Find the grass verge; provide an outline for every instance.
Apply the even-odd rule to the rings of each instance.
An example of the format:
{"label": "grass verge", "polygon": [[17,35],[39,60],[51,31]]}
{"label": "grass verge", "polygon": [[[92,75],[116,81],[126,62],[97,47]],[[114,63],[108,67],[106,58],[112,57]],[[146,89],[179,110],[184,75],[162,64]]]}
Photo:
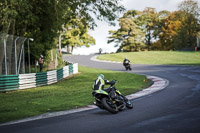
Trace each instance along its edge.
{"label": "grass verge", "polygon": [[107,54],[98,56],[97,59],[103,60],[107,60],[114,61],[123,62],[124,58],[126,57],[132,62],[130,63],[141,64],[160,64],[165,65],[163,64],[176,65],[200,65],[200,52],[187,52],[169,51],[146,51],[144,52],[130,52],[111,54]]}
{"label": "grass verge", "polygon": [[[96,78],[97,74],[101,73],[105,75],[106,79],[110,80],[115,79],[121,82],[116,84],[117,89],[118,89],[125,95],[133,93],[142,89],[148,86],[148,83],[145,76],[133,74],[122,72],[117,72],[99,69],[88,68],[84,67],[79,67],[80,74],[78,74],[66,80],[47,86],[40,87],[24,90],[15,91],[11,92],[4,93],[0,93],[0,123],[2,123],[14,120],[20,119],[37,115],[49,112],[61,111],[62,110],[67,110],[84,106],[91,104],[94,100],[91,94],[92,90],[92,84]],[[146,82],[143,82],[145,78]]]}

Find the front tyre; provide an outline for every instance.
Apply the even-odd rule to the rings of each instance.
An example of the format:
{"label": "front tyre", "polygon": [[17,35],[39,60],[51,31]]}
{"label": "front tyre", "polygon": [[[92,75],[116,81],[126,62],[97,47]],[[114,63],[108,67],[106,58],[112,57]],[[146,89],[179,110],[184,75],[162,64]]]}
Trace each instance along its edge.
{"label": "front tyre", "polygon": [[132,109],[133,107],[133,105],[130,100],[129,100],[125,97],[124,97],[126,105],[127,108]]}
{"label": "front tyre", "polygon": [[115,103],[114,105],[111,100],[110,101],[107,97],[103,97],[101,100],[101,102],[105,109],[109,111],[110,113],[115,114],[118,112],[118,108]]}

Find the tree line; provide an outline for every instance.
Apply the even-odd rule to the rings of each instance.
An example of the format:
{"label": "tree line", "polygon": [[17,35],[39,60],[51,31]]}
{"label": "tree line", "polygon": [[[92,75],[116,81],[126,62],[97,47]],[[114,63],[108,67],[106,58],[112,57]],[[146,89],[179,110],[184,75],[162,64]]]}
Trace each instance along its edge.
{"label": "tree line", "polygon": [[107,21],[109,24],[114,25],[114,21],[117,17],[119,13],[123,12],[125,9],[120,3],[121,0],[59,0],[0,0],[0,32],[3,33],[26,37],[29,38],[34,38],[34,42],[30,43],[31,58],[38,58],[41,54],[45,55],[46,51],[56,47],[58,43],[59,39],[57,38],[63,38],[62,44],[73,49],[73,47],[94,45],[95,41],[93,37],[88,34],[88,31],[96,26],[95,19]]}
{"label": "tree line", "polygon": [[157,12],[155,8],[147,7],[142,11],[134,10],[130,10],[124,13],[122,17],[118,19],[119,23],[119,29],[114,31],[113,30],[109,31],[110,36],[108,38],[108,43],[114,42],[115,46],[120,48],[118,48],[117,52],[124,51],[131,52],[129,51],[152,50],[180,50],[184,48],[187,48],[195,46],[197,41],[197,37],[200,37],[200,9],[197,1],[189,0],[185,0],[178,5],[178,10],[172,12],[165,10]]}

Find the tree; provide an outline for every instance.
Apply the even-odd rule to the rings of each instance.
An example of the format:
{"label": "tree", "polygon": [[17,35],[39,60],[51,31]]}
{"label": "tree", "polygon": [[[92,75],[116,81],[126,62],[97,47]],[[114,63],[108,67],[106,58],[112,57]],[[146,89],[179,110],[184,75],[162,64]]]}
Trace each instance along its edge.
{"label": "tree", "polygon": [[118,3],[122,0],[80,0],[42,0],[38,1],[32,0],[22,0],[18,1],[10,0],[0,0],[0,32],[22,36],[34,38],[34,42],[30,46],[31,53],[32,57],[37,58],[41,54],[45,54],[46,51],[56,46],[57,45],[52,43],[56,37],[57,39],[62,29],[62,25],[66,24],[71,20],[75,18],[81,18],[82,23],[88,26],[89,29],[93,29],[96,25],[94,20],[94,16],[95,17],[100,20],[105,20],[111,24],[115,24],[113,22],[117,17],[120,12],[124,11],[124,7]]}
{"label": "tree", "polygon": [[119,29],[116,31],[110,31],[108,32],[112,35],[109,38],[108,43],[114,42],[116,43],[115,47],[119,46],[118,52],[122,50],[120,49],[123,49],[123,51],[137,51],[143,48],[144,46],[144,35],[143,33],[135,22],[134,20],[136,15],[140,13],[139,12],[135,10],[133,10],[125,13],[118,21],[119,21],[120,29]]}
{"label": "tree", "polygon": [[176,11],[172,13],[171,12],[170,16],[165,19],[164,20],[161,27],[161,31],[159,35],[159,43],[160,41],[162,45],[162,49],[165,50],[173,50],[175,49],[174,40],[175,40],[182,25],[181,21],[181,17],[179,17],[180,13],[181,12]]}
{"label": "tree", "polygon": [[165,23],[168,17],[170,16],[171,12],[166,10],[164,10],[157,13],[157,18],[154,24],[154,29],[153,36],[155,40],[158,40],[159,38],[159,34],[162,33],[162,26],[166,24]]}
{"label": "tree", "polygon": [[[179,4],[179,10],[182,11],[182,15],[184,19],[182,19],[182,24],[183,24],[181,28],[177,37],[178,39],[175,41],[177,42],[179,46],[183,45],[182,48],[186,47],[190,47],[195,46],[197,33],[200,31],[200,8],[198,7],[198,3],[197,1],[189,0],[185,0]],[[180,41],[180,39],[182,39],[185,41]],[[180,44],[181,43],[183,44]]]}
{"label": "tree", "polygon": [[156,37],[154,37],[155,25],[157,21],[157,11],[156,13],[155,8],[147,7],[146,7],[143,12],[142,16],[140,17],[143,17],[144,25],[143,25],[145,28],[146,36],[145,34],[146,38],[145,36],[145,42],[148,48],[149,50],[152,42],[152,39]]}
{"label": "tree", "polygon": [[[66,31],[63,35],[64,39],[63,40],[62,46],[67,46],[67,52],[72,52],[74,47],[79,47],[84,46],[89,47],[90,45],[94,45],[95,43],[95,39],[91,36],[88,34],[88,26],[84,25],[80,19],[78,18],[74,19],[72,19],[69,23],[65,25],[65,29]],[[71,51],[70,49],[71,46]]]}

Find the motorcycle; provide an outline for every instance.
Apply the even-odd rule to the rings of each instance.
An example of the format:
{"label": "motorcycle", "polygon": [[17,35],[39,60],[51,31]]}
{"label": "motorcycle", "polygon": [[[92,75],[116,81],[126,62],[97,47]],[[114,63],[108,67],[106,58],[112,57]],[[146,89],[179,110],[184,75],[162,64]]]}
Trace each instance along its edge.
{"label": "motorcycle", "polygon": [[[101,109],[106,110],[113,114],[115,114],[119,112],[120,111],[121,111],[127,107],[128,109],[132,109],[133,107],[132,103],[124,96],[122,95],[120,91],[115,88],[115,83],[118,81],[114,80],[113,79],[113,84],[109,87],[110,88],[105,90],[101,89],[97,90],[93,90],[92,94],[95,99],[96,100],[95,105]],[[115,98],[112,98],[111,93],[108,92],[108,90],[112,90],[109,92],[114,92]]]}
{"label": "motorcycle", "polygon": [[126,70],[132,70],[131,67],[130,63],[127,61],[126,60],[123,64]]}

